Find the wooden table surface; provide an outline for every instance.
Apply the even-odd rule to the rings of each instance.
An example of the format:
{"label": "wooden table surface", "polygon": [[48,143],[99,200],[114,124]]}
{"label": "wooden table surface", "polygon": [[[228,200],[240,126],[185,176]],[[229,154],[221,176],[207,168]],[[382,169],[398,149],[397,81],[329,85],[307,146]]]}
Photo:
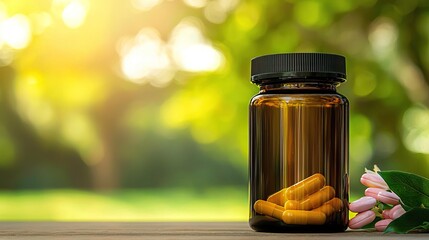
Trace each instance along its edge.
{"label": "wooden table surface", "polygon": [[303,234],[271,233],[267,233],[255,232],[249,228],[247,223],[241,222],[225,222],[203,223],[192,222],[188,223],[184,222],[159,223],[139,222],[124,223],[104,222],[0,222],[0,239],[108,239],[152,239],[157,240],[172,239],[179,240],[184,239],[188,240],[199,239],[214,239],[218,240],[227,239],[268,239],[272,240],[281,239],[318,239],[316,240],[328,239],[333,240],[333,238],[342,239],[402,239],[406,238],[417,239],[429,239],[429,234],[409,234],[405,235],[395,234],[384,234],[377,232],[355,231],[348,231],[341,233]]}

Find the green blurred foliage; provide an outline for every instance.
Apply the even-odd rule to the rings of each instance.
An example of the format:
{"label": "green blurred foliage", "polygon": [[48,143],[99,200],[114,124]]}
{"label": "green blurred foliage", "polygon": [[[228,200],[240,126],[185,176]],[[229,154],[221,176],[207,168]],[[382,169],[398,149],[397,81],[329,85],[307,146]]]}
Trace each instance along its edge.
{"label": "green blurred foliage", "polygon": [[96,193],[92,191],[72,190],[38,190],[4,191],[0,192],[0,221],[118,221],[245,221],[248,213],[246,198],[246,189],[228,188],[211,188],[199,190],[185,189],[163,189],[124,190]]}
{"label": "green blurred foliage", "polygon": [[216,0],[156,1],[138,0],[116,1],[84,0],[40,0],[36,5],[22,1],[5,0],[0,2],[0,176],[0,187],[6,189],[51,188],[82,188],[97,189],[171,187],[203,188],[211,186],[234,186],[246,188],[248,140],[247,109],[249,100],[259,89],[249,82],[250,58],[267,53],[308,51],[331,52],[346,55],[348,62],[348,81],[338,89],[349,98],[351,107],[350,154],[350,173],[353,193],[363,191],[358,182],[364,168],[377,164],[382,170],[397,169],[429,176],[429,27],[429,4],[426,0],[390,1],[375,0],[353,1],[280,0],[274,1]]}

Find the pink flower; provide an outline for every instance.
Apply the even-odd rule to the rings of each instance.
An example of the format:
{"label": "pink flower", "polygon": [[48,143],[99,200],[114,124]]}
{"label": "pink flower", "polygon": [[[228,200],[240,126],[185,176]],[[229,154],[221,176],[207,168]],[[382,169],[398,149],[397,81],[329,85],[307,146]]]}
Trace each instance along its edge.
{"label": "pink flower", "polygon": [[395,205],[399,203],[400,198],[394,193],[393,192],[389,192],[385,190],[377,188],[367,188],[365,191],[365,195],[368,196],[372,197],[384,203],[389,204]]}
{"label": "pink flower", "polygon": [[383,210],[382,213],[382,217],[385,219],[390,219],[390,209],[385,209],[387,210]]}
{"label": "pink flower", "polygon": [[390,223],[391,222],[394,220],[390,219],[384,219],[379,221],[375,224],[375,227],[378,232],[379,231],[384,231],[386,228]]}
{"label": "pink flower", "polygon": [[[356,216],[349,221],[349,228],[353,229],[357,229],[374,222],[377,216],[382,219],[375,223],[375,227],[377,231],[384,231],[392,221],[400,217],[406,212],[399,203],[401,201],[398,195],[389,190],[387,183],[384,180],[377,172],[381,170],[374,164],[374,171],[366,169],[360,180],[362,184],[368,187],[365,191],[365,196],[349,204],[349,210],[358,213]],[[386,207],[388,208],[392,205],[394,206],[390,209],[382,210]]]}
{"label": "pink flower", "polygon": [[354,218],[349,221],[349,227],[352,229],[357,229],[362,227],[370,223],[374,220],[376,216],[374,212],[371,210],[367,210],[367,211],[357,214]]}
{"label": "pink flower", "polygon": [[377,201],[375,198],[371,197],[365,196],[351,203],[350,202],[349,209],[350,211],[355,212],[362,212],[373,208],[375,205]]}
{"label": "pink flower", "polygon": [[372,172],[368,172],[364,174],[363,174],[360,180],[360,182],[364,185],[368,187],[384,189],[385,190],[389,189],[387,184],[383,179],[381,176],[376,173]]}
{"label": "pink flower", "polygon": [[388,204],[394,205],[399,204],[399,203],[400,198],[395,193],[386,191],[382,191],[378,193],[377,199],[382,202]]}
{"label": "pink flower", "polygon": [[394,220],[395,219],[396,219],[403,215],[406,211],[403,209],[401,205],[397,205],[395,206],[391,209],[389,213],[389,217]]}

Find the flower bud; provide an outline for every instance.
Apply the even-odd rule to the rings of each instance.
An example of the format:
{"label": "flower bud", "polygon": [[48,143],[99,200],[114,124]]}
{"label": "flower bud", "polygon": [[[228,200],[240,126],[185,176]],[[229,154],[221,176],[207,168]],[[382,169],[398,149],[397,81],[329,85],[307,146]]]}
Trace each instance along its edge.
{"label": "flower bud", "polygon": [[399,204],[399,199],[400,199],[395,193],[386,191],[382,191],[378,193],[377,199],[382,202],[388,204],[395,205]]}
{"label": "flower bud", "polygon": [[390,219],[391,218],[390,215],[390,209],[385,209],[387,210],[383,210],[382,213],[382,218],[386,219]]}
{"label": "flower bud", "polygon": [[391,209],[389,213],[389,217],[392,219],[396,219],[403,215],[406,211],[403,209],[401,205],[397,205],[395,206]]}
{"label": "flower bud", "polygon": [[374,220],[376,216],[374,212],[371,210],[367,210],[367,211],[359,213],[353,218],[349,221],[349,228],[353,229],[357,229],[362,227],[370,223]]}
{"label": "flower bud", "polygon": [[399,203],[400,198],[394,193],[393,192],[389,192],[385,190],[377,188],[367,188],[365,191],[365,195],[368,196],[372,197],[384,203],[389,204],[395,205]]}
{"label": "flower bud", "polygon": [[393,219],[384,219],[379,221],[375,224],[376,231],[377,230],[378,231],[384,231],[386,228],[390,223],[391,221],[392,223]]}
{"label": "flower bud", "polygon": [[371,172],[363,174],[360,180],[362,184],[368,187],[378,188],[386,190],[389,189],[388,186],[381,176],[375,173],[369,173]]}
{"label": "flower bud", "polygon": [[372,197],[365,196],[349,204],[349,210],[353,212],[362,212],[371,209],[375,206],[376,202],[376,199]]}

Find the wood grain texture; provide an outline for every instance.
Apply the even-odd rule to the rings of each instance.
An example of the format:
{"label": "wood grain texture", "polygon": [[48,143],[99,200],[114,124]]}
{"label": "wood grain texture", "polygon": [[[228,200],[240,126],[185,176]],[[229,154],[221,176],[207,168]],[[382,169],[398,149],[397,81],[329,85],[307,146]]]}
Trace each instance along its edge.
{"label": "wood grain texture", "polygon": [[274,240],[295,239],[299,240],[314,239],[320,240],[327,239],[332,240],[333,238],[342,239],[401,239],[405,238],[416,239],[429,239],[429,234],[409,234],[405,235],[393,234],[384,234],[376,232],[358,231],[349,231],[341,233],[304,234],[272,233],[267,233],[255,232],[249,228],[248,223],[238,222],[177,222],[164,222],[160,223],[140,222],[121,223],[109,222],[4,222],[0,222],[0,239],[120,239],[152,239],[156,240],[175,239],[175,240],[212,239],[220,240],[227,239],[250,239],[265,239]]}

